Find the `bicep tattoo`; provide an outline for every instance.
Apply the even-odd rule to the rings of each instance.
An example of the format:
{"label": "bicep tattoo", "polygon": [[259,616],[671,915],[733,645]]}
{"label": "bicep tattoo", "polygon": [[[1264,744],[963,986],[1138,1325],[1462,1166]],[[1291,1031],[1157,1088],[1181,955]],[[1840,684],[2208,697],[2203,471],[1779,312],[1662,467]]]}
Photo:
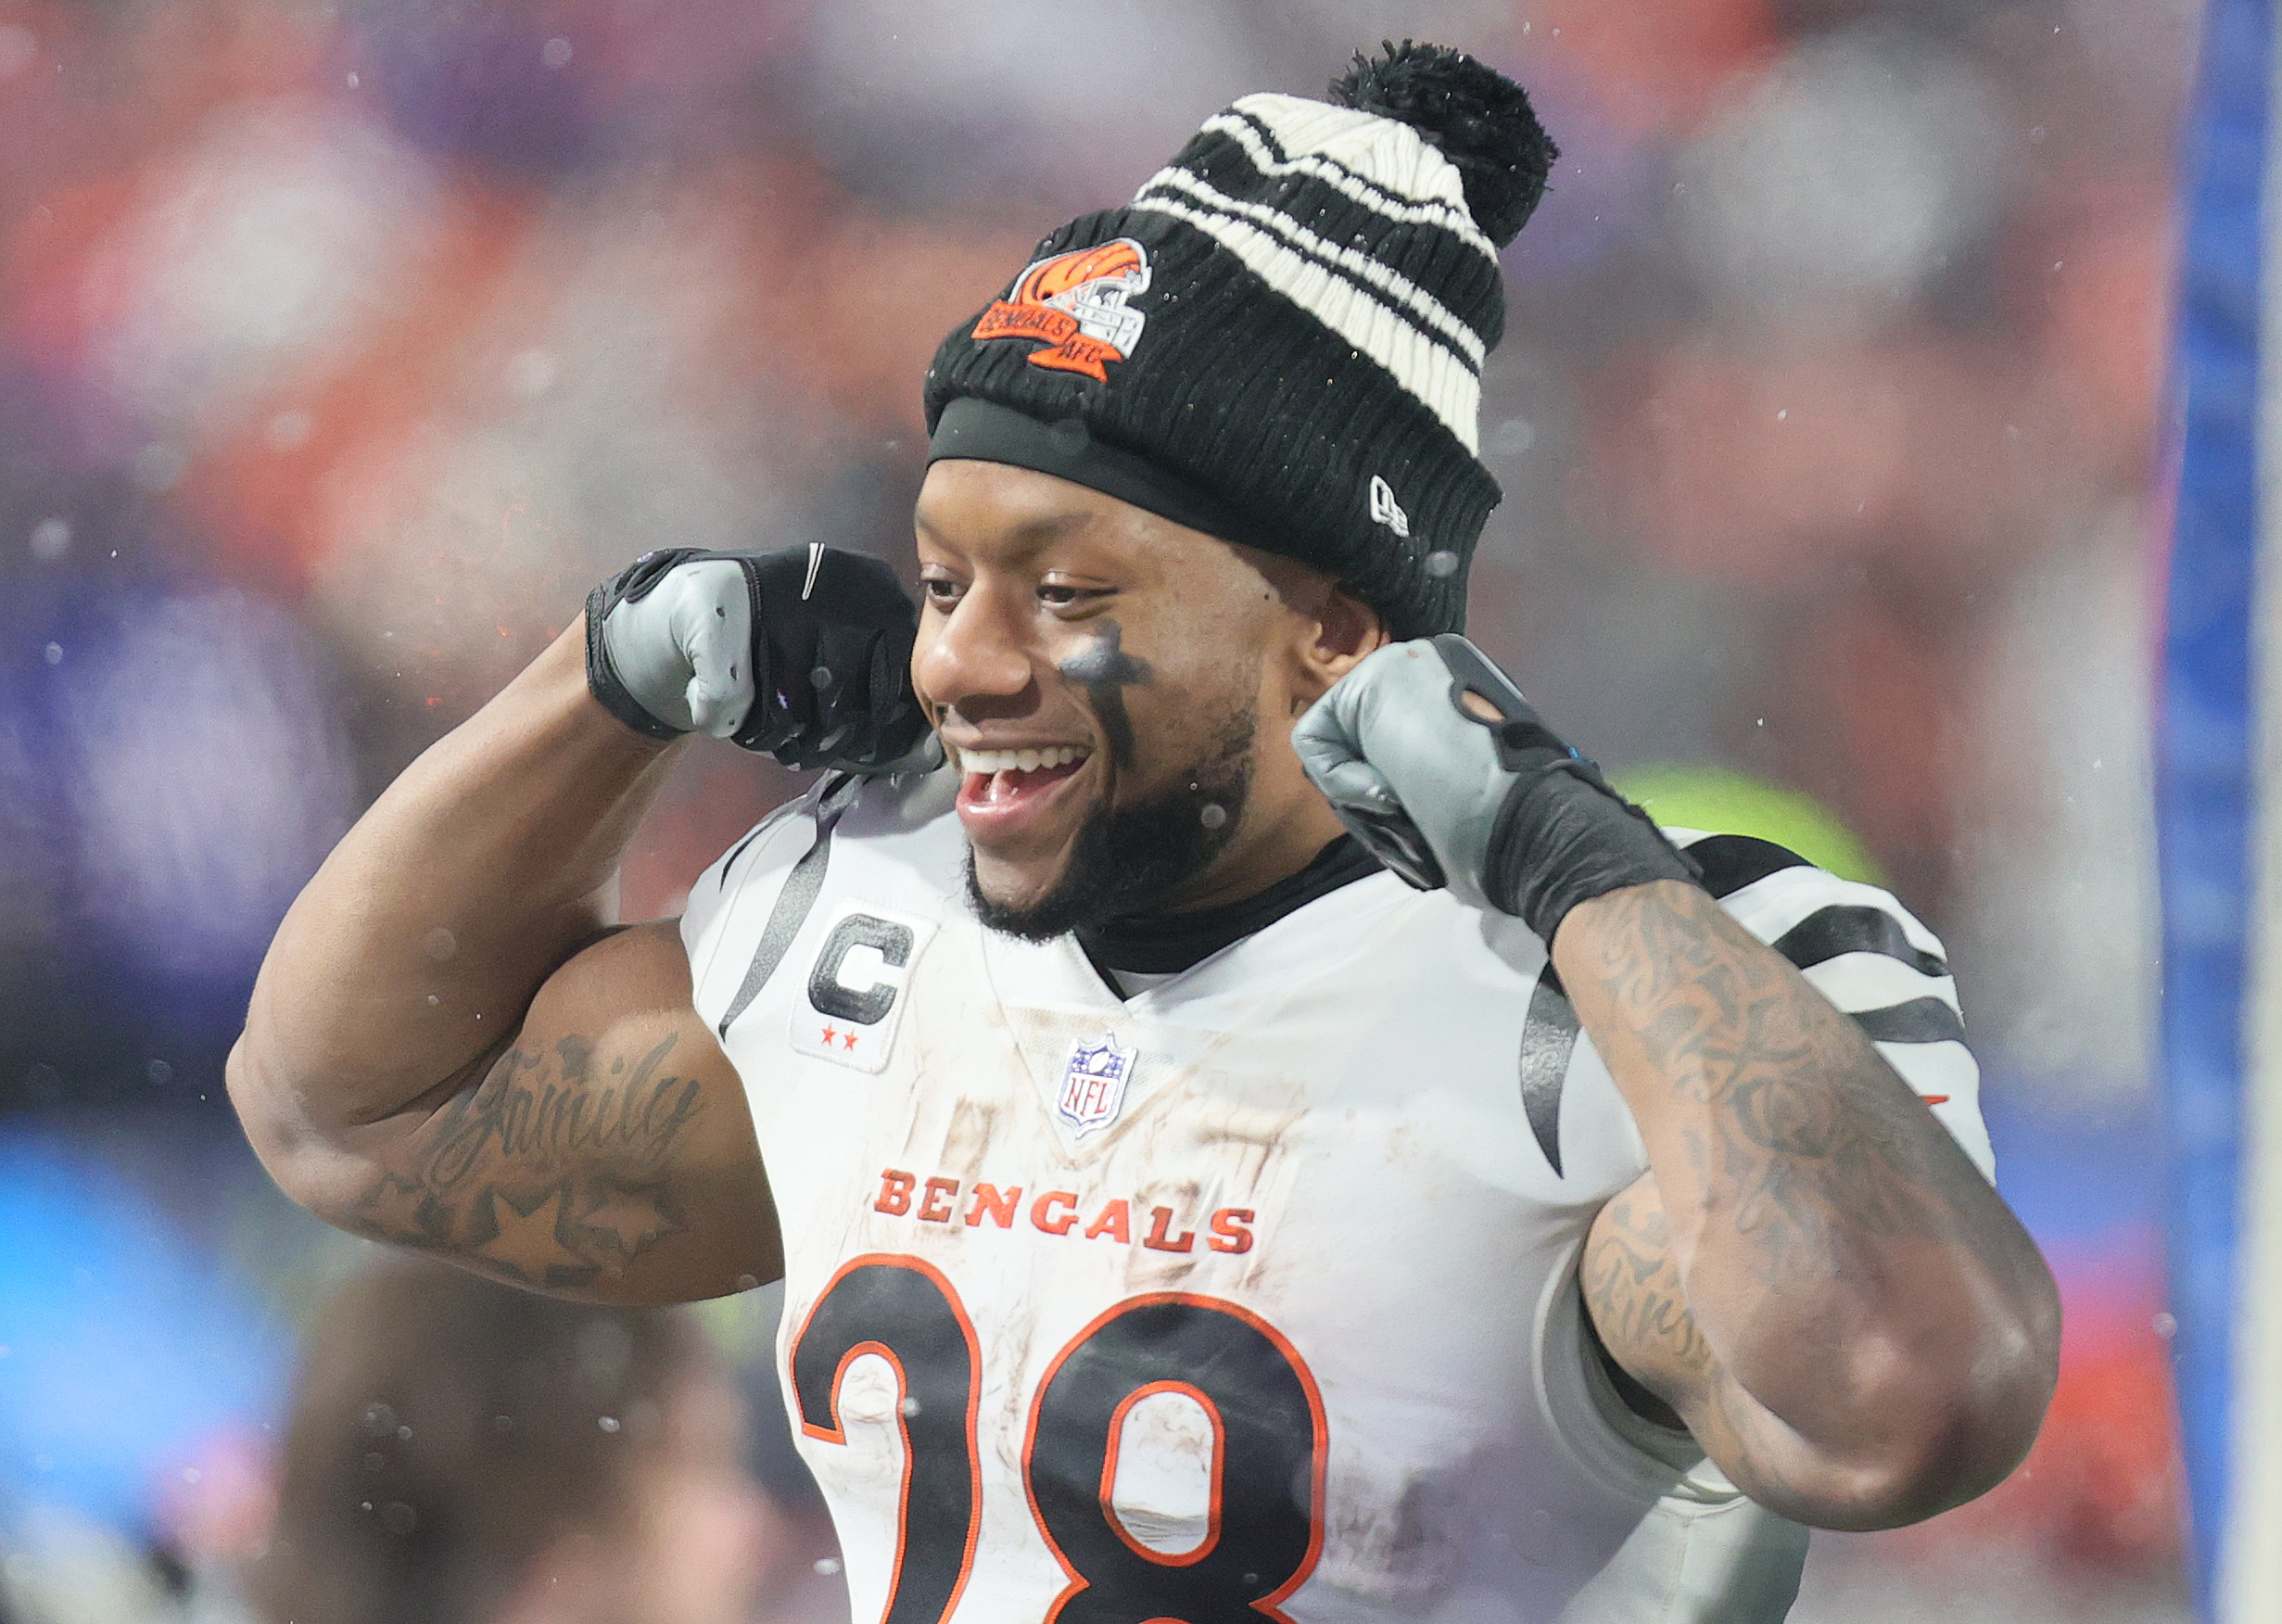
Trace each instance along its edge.
{"label": "bicep tattoo", "polygon": [[685,1227],[669,1174],[705,1108],[701,1082],[674,1066],[678,1035],[669,1034],[644,1053],[602,1056],[587,1037],[566,1036],[548,1049],[512,1046],[492,1063],[477,1085],[456,1096],[414,1130],[399,1165],[378,1177],[347,1216],[351,1226],[374,1239],[447,1254],[521,1285],[568,1289],[615,1273]]}

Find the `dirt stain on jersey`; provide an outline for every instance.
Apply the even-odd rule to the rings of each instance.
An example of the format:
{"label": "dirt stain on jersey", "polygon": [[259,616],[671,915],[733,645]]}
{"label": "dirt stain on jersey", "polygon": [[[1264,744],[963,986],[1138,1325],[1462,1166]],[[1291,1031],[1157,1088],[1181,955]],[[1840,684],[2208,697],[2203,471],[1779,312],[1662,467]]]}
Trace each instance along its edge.
{"label": "dirt stain on jersey", "polygon": [[981,1175],[996,1137],[1006,1103],[963,1097],[955,1103],[935,1164],[944,1170],[960,1172],[970,1182]]}
{"label": "dirt stain on jersey", "polygon": [[1325,1574],[1346,1589],[1412,1617],[1430,1614],[1452,1589],[1459,1554],[1449,1537],[1451,1517],[1462,1503],[1447,1473],[1413,1478],[1406,1483],[1363,1482],[1327,1506]]}

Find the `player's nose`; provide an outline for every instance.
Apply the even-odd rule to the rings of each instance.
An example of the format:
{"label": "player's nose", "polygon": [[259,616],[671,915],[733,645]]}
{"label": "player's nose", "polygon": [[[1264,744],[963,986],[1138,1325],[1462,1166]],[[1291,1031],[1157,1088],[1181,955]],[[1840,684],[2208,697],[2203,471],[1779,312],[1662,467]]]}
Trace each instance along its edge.
{"label": "player's nose", "polygon": [[977,706],[1020,698],[1031,690],[1034,678],[1033,651],[1026,644],[1023,628],[995,602],[996,594],[980,587],[967,592],[947,615],[925,615],[914,649],[912,671],[915,689],[922,698],[940,709],[973,713]]}

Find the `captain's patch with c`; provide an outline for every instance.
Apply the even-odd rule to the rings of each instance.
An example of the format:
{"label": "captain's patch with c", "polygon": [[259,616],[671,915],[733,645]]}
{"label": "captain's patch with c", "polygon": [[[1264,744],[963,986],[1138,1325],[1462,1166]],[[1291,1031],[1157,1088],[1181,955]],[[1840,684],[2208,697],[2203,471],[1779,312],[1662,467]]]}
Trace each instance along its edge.
{"label": "captain's patch with c", "polygon": [[911,970],[936,929],[933,921],[858,900],[844,903],[831,915],[790,1018],[790,1041],[796,1051],[877,1074],[889,1060]]}

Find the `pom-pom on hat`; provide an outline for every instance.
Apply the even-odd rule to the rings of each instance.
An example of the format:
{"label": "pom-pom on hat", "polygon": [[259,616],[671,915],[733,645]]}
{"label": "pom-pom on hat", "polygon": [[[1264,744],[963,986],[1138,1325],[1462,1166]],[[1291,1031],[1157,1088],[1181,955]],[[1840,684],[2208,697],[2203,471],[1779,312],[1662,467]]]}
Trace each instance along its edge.
{"label": "pom-pom on hat", "polygon": [[1407,42],[1356,63],[1330,90],[1333,105],[1278,95],[1249,95],[1215,117],[1123,207],[1083,217],[1047,236],[1003,296],[944,339],[925,381],[931,461],[968,457],[1025,466],[1087,485],[1191,527],[1322,567],[1378,609],[1401,639],[1462,628],[1471,552],[1502,492],[1477,455],[1480,371],[1504,328],[1498,256],[1536,208],[1556,153],[1520,87],[1464,53]]}

